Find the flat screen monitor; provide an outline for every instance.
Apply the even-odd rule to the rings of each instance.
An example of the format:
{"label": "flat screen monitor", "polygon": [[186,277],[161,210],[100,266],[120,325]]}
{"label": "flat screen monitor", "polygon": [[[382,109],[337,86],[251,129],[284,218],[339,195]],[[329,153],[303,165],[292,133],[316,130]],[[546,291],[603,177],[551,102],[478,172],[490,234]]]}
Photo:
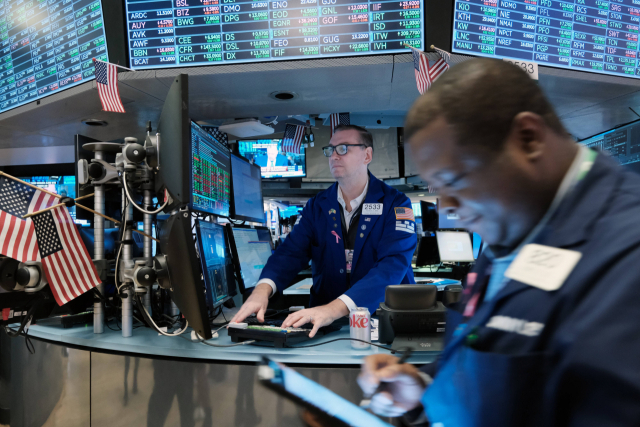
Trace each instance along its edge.
{"label": "flat screen monitor", "polygon": [[206,291],[207,305],[212,309],[217,307],[235,295],[235,279],[233,275],[233,268],[226,240],[224,227],[218,224],[197,220],[196,224],[200,261],[203,273]]}
{"label": "flat screen monitor", "polygon": [[421,214],[422,220],[422,227],[423,231],[434,231],[439,228],[439,218],[436,205],[435,203],[428,202],[424,201],[420,201]]}
{"label": "flat screen monitor", "polygon": [[[640,23],[638,6],[630,1],[582,0],[575,2],[549,1],[455,0],[452,52],[503,59],[532,61],[541,65],[620,76],[640,78],[640,67],[637,62],[638,52],[638,28]],[[515,64],[525,67],[525,64]]]}
{"label": "flat screen monitor", "polygon": [[237,219],[262,223],[265,221],[261,176],[261,170],[259,166],[250,163],[245,159],[231,154],[232,187],[233,211],[233,217]]}
{"label": "flat screen monitor", "polygon": [[468,232],[464,231],[436,231],[436,236],[439,254],[441,262],[475,262],[472,245],[471,238]]}
{"label": "flat screen monitor", "polygon": [[190,206],[194,210],[227,217],[230,213],[231,170],[229,149],[194,122],[191,122],[191,197]]}
{"label": "flat screen monitor", "polygon": [[275,178],[306,177],[306,156],[304,146],[300,150],[300,154],[287,153],[283,149],[283,139],[265,139],[263,140],[252,140],[238,141],[239,152],[244,157],[261,167],[262,178]]}
{"label": "flat screen monitor", "polygon": [[130,67],[136,70],[222,64],[401,53],[409,52],[403,43],[410,44],[422,50],[424,46],[424,0],[402,2],[354,2],[318,0],[256,1],[251,2],[229,1],[158,0],[152,1],[125,0]]}
{"label": "flat screen monitor", "polygon": [[0,41],[0,62],[2,66],[0,70],[0,113],[95,79],[93,58],[109,61],[107,51],[101,0],[48,0],[47,2],[39,1],[5,1],[0,6]]}
{"label": "flat screen monitor", "polygon": [[261,239],[260,238],[256,229],[240,227],[233,227],[232,230],[233,241],[232,248],[234,258],[238,261],[240,272],[241,281],[240,286],[242,292],[248,289],[256,286],[263,269],[272,253],[270,243]]}
{"label": "flat screen monitor", "polygon": [[606,153],[615,159],[623,165],[640,162],[640,123],[635,123],[605,132],[581,141],[580,143],[589,147]]}

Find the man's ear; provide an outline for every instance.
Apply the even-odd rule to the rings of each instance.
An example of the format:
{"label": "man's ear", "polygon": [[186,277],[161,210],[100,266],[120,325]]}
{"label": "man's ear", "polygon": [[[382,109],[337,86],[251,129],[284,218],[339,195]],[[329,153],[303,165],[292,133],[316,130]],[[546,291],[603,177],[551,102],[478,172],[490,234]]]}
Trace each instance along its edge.
{"label": "man's ear", "polygon": [[371,147],[365,147],[365,158],[364,163],[367,165],[371,163],[372,161],[373,152],[373,148]]}
{"label": "man's ear", "polygon": [[536,160],[541,156],[545,148],[545,138],[547,130],[544,120],[540,115],[530,112],[521,112],[515,116],[512,122],[511,130],[507,139],[508,143],[521,152],[530,160]]}

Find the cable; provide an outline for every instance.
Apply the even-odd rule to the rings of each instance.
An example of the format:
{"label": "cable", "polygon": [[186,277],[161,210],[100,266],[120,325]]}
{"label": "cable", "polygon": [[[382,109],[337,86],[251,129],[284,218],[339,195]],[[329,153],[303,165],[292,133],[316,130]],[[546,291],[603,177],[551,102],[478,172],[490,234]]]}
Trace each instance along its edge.
{"label": "cable", "polygon": [[147,214],[154,215],[161,212],[167,205],[169,201],[169,197],[165,202],[161,207],[154,211],[148,211],[142,208],[135,203],[132,199],[128,191],[128,189],[126,177],[127,172],[125,170],[123,173],[123,188],[125,189],[125,193],[130,203],[137,209],[143,213]]}
{"label": "cable", "polygon": [[118,252],[116,259],[115,270],[115,274],[114,281],[117,291],[118,296],[120,296],[120,290],[121,286],[118,286],[118,270],[119,260],[123,244],[120,244]]}
{"label": "cable", "polygon": [[[369,344],[373,346],[388,350],[393,354],[399,351],[385,346],[384,346],[367,341],[353,338],[339,338],[325,342],[316,344],[301,346],[290,346],[285,344],[285,348],[307,348],[320,346],[324,345],[338,341],[357,341]],[[257,345],[261,347],[267,347],[263,346]]]}
{"label": "cable", "polygon": [[138,304],[138,307],[142,308],[143,314],[145,318],[146,319],[154,326],[157,332],[163,335],[168,336],[178,336],[182,334],[187,330],[188,326],[188,321],[185,320],[186,323],[184,328],[180,331],[176,333],[170,334],[163,331],[159,328],[150,316],[146,309],[146,307],[142,304],[138,295],[136,295],[136,299]]}

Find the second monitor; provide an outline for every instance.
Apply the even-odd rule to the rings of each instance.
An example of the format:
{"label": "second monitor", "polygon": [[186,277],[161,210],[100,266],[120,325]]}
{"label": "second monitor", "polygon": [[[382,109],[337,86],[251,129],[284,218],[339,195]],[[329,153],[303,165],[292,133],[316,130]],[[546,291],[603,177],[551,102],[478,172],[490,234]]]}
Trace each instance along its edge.
{"label": "second monitor", "polygon": [[247,289],[255,287],[257,284],[263,269],[272,253],[271,248],[271,244],[269,241],[261,240],[256,229],[234,226],[229,236],[232,241],[231,247],[233,253],[233,257],[236,261],[236,275],[238,278],[240,291],[243,293]]}

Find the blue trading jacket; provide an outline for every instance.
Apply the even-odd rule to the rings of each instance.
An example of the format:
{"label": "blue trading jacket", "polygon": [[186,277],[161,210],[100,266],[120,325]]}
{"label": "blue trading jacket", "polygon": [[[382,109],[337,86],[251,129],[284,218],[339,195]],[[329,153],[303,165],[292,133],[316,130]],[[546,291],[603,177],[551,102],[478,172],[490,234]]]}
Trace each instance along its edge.
{"label": "blue trading jacket", "polygon": [[[581,252],[582,258],[561,287],[554,291],[545,291],[514,280],[509,280],[493,299],[481,305],[473,317],[464,322],[459,310],[451,310],[447,320],[448,344],[438,363],[425,366],[424,370],[436,377],[422,399],[432,425],[448,427],[487,426],[549,427],[560,426],[631,426],[640,424],[640,225],[640,176],[622,168],[605,155],[599,154],[589,172],[567,196],[534,243]],[[482,256],[474,269],[475,283],[481,283],[489,272],[489,260]]]}
{"label": "blue trading jacket", "polygon": [[310,305],[315,306],[327,304],[343,294],[349,296],[358,307],[367,307],[372,314],[383,300],[386,286],[394,284],[415,284],[411,263],[417,240],[415,232],[410,231],[415,228],[415,223],[396,219],[395,207],[411,208],[411,201],[403,194],[385,184],[369,173],[370,178],[368,192],[363,203],[379,203],[383,205],[381,215],[361,215],[358,223],[350,226],[359,228],[354,249],[350,282],[352,287],[348,288],[344,242],[347,232],[342,230],[340,212],[341,207],[337,200],[337,183],[308,201],[303,211],[299,222],[270,258],[262,272],[261,277],[273,280],[280,292],[290,285],[300,271],[312,260],[313,286],[311,290]]}

